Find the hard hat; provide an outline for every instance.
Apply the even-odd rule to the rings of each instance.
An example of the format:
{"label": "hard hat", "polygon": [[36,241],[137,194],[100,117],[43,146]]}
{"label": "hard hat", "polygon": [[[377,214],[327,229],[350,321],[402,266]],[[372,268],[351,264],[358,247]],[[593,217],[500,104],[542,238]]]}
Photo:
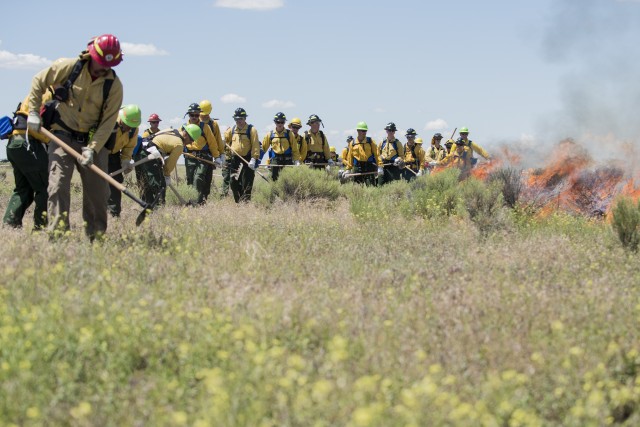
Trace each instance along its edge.
{"label": "hard hat", "polygon": [[449,148],[454,144],[454,140],[452,139],[448,139],[445,144],[446,147]]}
{"label": "hard hat", "polygon": [[307,125],[309,125],[315,122],[322,122],[318,115],[314,114],[312,114],[311,116],[310,114],[308,121],[307,120]]}
{"label": "hard hat", "polygon": [[433,136],[433,138],[437,139],[441,139],[443,138],[441,133],[435,133]]}
{"label": "hard hat", "polygon": [[416,144],[421,144],[423,143],[423,139],[421,138],[416,138],[415,141]]}
{"label": "hard hat", "polygon": [[363,121],[360,122],[359,121],[356,127],[356,130],[361,130],[368,131],[368,125]]}
{"label": "hard hat", "polygon": [[300,118],[296,117],[290,120],[290,126],[300,128],[302,127],[301,120]]}
{"label": "hard hat", "polygon": [[105,34],[95,38],[89,43],[88,48],[91,58],[103,67],[112,67],[116,66],[121,62],[123,58],[120,43],[117,37],[111,34]]}
{"label": "hard hat", "polygon": [[118,117],[124,124],[131,128],[137,128],[141,123],[141,111],[139,107],[134,104],[129,104],[131,105],[126,105],[120,109]]}
{"label": "hard hat", "polygon": [[153,113],[149,116],[149,117],[147,121],[149,122],[154,121],[162,121],[158,115],[159,114]]}
{"label": "hard hat", "polygon": [[395,123],[391,122],[389,122],[385,127],[384,129],[390,131],[397,131],[397,127],[396,127]]}
{"label": "hard hat", "polygon": [[279,122],[283,123],[287,120],[285,114],[281,112],[279,112],[275,114],[274,118],[274,122],[278,123]]}
{"label": "hard hat", "polygon": [[406,136],[414,136],[414,138],[417,134],[416,131],[412,128],[408,128],[406,132]]}
{"label": "hard hat", "polygon": [[183,125],[183,127],[193,141],[197,141],[201,136],[202,135],[202,131],[199,125],[193,124],[185,124],[187,125]]}
{"label": "hard hat", "polygon": [[334,146],[330,146],[330,152],[336,153],[336,147]]}
{"label": "hard hat", "polygon": [[461,127],[459,131],[459,133],[469,133],[468,127]]}
{"label": "hard hat", "polygon": [[202,110],[201,109],[198,103],[191,103],[188,108],[187,113],[201,113]]}
{"label": "hard hat", "polygon": [[201,111],[202,114],[209,115],[212,111],[212,105],[210,101],[208,100],[202,100],[199,104]]}
{"label": "hard hat", "polygon": [[238,108],[234,111],[234,115],[233,118],[236,119],[246,118],[247,116],[247,115],[246,111],[242,108]]}

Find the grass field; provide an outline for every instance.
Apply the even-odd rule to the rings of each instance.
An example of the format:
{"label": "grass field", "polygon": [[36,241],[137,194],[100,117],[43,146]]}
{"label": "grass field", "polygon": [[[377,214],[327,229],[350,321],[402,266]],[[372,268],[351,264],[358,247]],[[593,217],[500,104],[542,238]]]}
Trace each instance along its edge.
{"label": "grass field", "polygon": [[[342,186],[335,200],[282,202],[257,177],[255,202],[238,206],[231,200],[211,200],[205,207],[181,208],[169,192],[168,206],[153,213],[141,227],[135,228],[136,205],[124,199],[123,217],[111,221],[105,241],[91,245],[80,230],[80,192],[74,193],[71,235],[52,244],[44,234],[29,234],[31,219],[25,221],[25,230],[2,229],[0,288],[0,425],[333,426],[563,426],[640,425],[640,380],[640,265],[637,254],[623,249],[608,223],[560,212],[541,218],[525,212],[500,208],[489,213],[492,220],[483,222],[458,204],[449,211],[435,200],[418,206],[418,190],[404,183],[379,189]],[[9,177],[0,184],[0,205],[4,208],[13,185]],[[192,190],[180,183],[178,190],[193,197]]]}

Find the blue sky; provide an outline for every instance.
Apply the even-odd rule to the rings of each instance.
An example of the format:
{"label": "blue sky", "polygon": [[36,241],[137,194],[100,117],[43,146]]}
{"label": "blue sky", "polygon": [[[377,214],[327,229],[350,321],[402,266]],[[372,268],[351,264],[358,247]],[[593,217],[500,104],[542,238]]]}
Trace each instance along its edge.
{"label": "blue sky", "polygon": [[393,120],[403,131],[412,126],[427,140],[436,131],[449,136],[454,127],[469,126],[472,138],[491,152],[504,144],[528,148],[546,146],[570,136],[596,147],[601,138],[636,143],[640,124],[640,92],[638,82],[640,67],[640,0],[587,0],[433,1],[399,0],[394,1],[212,0],[186,2],[113,0],[102,4],[73,1],[56,2],[37,0],[20,4],[14,1],[3,5],[4,15],[17,17],[0,26],[0,114],[9,114],[28,92],[32,76],[58,57],[75,57],[93,34],[113,33],[123,42],[125,59],[116,69],[124,84],[124,102],[139,104],[145,118],[154,111],[163,118],[162,126],[179,125],[189,103],[209,99],[223,130],[233,124],[231,117],[235,108],[244,106],[261,139],[273,126],[272,117],[278,111],[305,119],[312,113],[322,117],[330,144],[341,149],[359,121],[366,121],[375,140],[381,140],[385,123]]}

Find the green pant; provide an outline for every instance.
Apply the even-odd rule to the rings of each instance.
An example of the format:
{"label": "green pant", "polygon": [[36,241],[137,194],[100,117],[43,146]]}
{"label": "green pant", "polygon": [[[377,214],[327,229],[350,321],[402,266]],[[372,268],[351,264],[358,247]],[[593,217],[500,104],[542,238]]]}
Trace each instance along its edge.
{"label": "green pant", "polygon": [[384,169],[384,174],[378,177],[378,185],[380,186],[390,182],[402,179],[402,170],[396,166],[392,165],[387,165]]}
{"label": "green pant", "polygon": [[9,200],[3,220],[5,224],[15,227],[22,227],[22,220],[26,211],[33,201],[35,202],[34,215],[34,229],[44,229],[46,224],[48,173],[48,156],[43,144],[32,138],[30,150],[23,135],[15,135],[10,138],[6,149],[7,157],[13,168],[15,187]]}
{"label": "green pant", "polygon": [[[122,195],[121,191],[117,189],[111,185],[109,185],[110,191],[110,196],[108,202],[108,209],[110,213],[113,217],[119,217],[121,212],[121,203]],[[108,165],[108,170],[109,174],[120,169],[121,168],[120,153],[114,154],[109,154]],[[117,182],[122,183],[124,182],[124,177],[122,173],[121,173],[114,176],[113,177]]]}
{"label": "green pant", "polygon": [[[157,200],[157,205],[162,205],[165,203],[166,183],[161,159],[156,159],[151,161],[135,166],[137,178],[141,196],[139,197],[146,203],[151,204]],[[134,158],[135,161],[141,160],[147,157],[147,153],[143,150],[141,150]]]}
{"label": "green pant", "polygon": [[[236,203],[251,201],[251,196],[254,178],[255,178],[255,171],[250,168],[241,160],[239,156],[233,155],[231,163],[231,174],[235,174],[242,164],[242,168],[240,172],[237,176],[231,177],[230,186]],[[245,160],[249,161],[251,156],[247,156]]]}
{"label": "green pant", "polygon": [[368,186],[370,185],[377,186],[377,179],[376,175],[371,172],[377,172],[377,165],[373,163],[369,162],[362,162],[356,161],[352,169],[352,173],[370,173],[367,175],[362,175],[354,177],[354,183],[363,183]]}
{"label": "green pant", "polygon": [[[185,164],[186,176],[187,185],[193,185],[194,183],[194,177],[198,164],[201,163],[194,159],[186,156],[183,156],[185,160]],[[190,154],[195,154],[194,152],[190,152]]]}
{"label": "green pant", "polygon": [[[280,155],[276,154],[275,156],[271,158],[270,165],[272,166],[293,165],[293,163],[291,155]],[[274,182],[278,179],[279,175],[283,168],[281,167],[271,167],[271,177]]]}
{"label": "green pant", "polygon": [[222,170],[222,175],[223,181],[221,193],[221,197],[226,197],[228,194],[230,186],[231,176],[232,170],[231,172],[232,164],[232,156],[228,155]]}
{"label": "green pant", "polygon": [[[207,163],[196,160],[196,165],[193,177],[193,182],[198,194],[197,204],[201,204],[205,203],[210,193],[213,174],[213,166]],[[198,154],[197,156],[206,160],[213,161],[213,158],[203,153]]]}

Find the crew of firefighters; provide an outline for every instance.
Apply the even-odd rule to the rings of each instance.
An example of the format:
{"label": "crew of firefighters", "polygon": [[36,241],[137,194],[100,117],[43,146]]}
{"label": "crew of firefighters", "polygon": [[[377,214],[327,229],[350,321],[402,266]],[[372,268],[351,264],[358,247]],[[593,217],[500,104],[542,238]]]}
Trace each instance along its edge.
{"label": "crew of firefighters", "polygon": [[[255,127],[247,122],[248,113],[242,108],[237,108],[232,116],[236,124],[222,133],[216,120],[211,117],[212,105],[208,100],[190,104],[187,109],[188,121],[177,129],[159,129],[160,116],[154,112],[146,119],[150,127],[138,136],[143,114],[136,104],[123,105],[123,84],[112,69],[122,61],[120,42],[114,35],[107,34],[91,39],[78,58],[60,59],[34,76],[30,92],[15,113],[9,129],[1,136],[8,139],[7,156],[13,167],[16,186],[7,207],[3,222],[9,226],[20,227],[27,208],[35,201],[34,230],[45,229],[53,234],[68,231],[69,225],[70,191],[72,171],[78,169],[83,185],[83,216],[86,234],[92,240],[106,232],[108,212],[114,217],[120,216],[122,192],[132,195],[122,189],[123,175],[135,171],[141,200],[150,208],[163,204],[167,187],[176,193],[171,176],[181,155],[185,160],[187,184],[195,187],[199,198],[192,204],[205,204],[209,198],[214,168],[221,168],[223,180],[221,196],[226,197],[230,188],[236,203],[250,201],[255,174],[265,177],[258,169],[263,161],[270,170],[271,180],[276,181],[284,168],[306,166],[321,170],[339,166],[339,178],[369,185],[381,185],[399,179],[412,180],[436,167],[457,167],[467,172],[476,163],[475,152],[489,161],[489,154],[469,137],[468,127],[460,128],[458,140],[449,139],[443,146],[440,132],[432,136],[430,149],[425,150],[416,131],[410,128],[405,131],[406,145],[396,138],[397,126],[391,121],[384,127],[387,137],[379,144],[367,134],[369,125],[362,121],[356,125],[357,137],[347,137],[347,145],[340,157],[321,129],[324,121],[316,114],[311,114],[306,122],[309,129],[301,133],[302,121],[296,117],[288,121],[285,113],[279,112],[274,115],[274,129],[260,141]],[[88,98],[101,101],[83,105]],[[105,176],[108,172],[114,179],[110,181]],[[0,127],[4,132],[6,121]]]}

